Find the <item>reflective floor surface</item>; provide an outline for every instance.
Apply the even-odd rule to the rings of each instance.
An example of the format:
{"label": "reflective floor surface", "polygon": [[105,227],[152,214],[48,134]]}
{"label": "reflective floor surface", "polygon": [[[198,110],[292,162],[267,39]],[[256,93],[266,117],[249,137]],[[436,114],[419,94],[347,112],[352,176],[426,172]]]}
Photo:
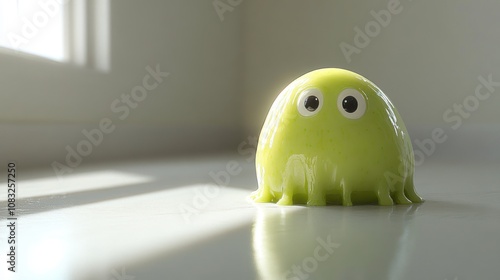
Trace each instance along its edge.
{"label": "reflective floor surface", "polygon": [[[225,156],[185,159],[144,161],[83,167],[59,180],[52,173],[32,172],[18,176],[18,189],[16,274],[7,270],[8,265],[4,260],[0,268],[0,279],[117,279],[388,279],[421,280],[500,279],[500,163],[460,163],[442,160],[427,163],[416,168],[416,190],[427,200],[423,204],[387,207],[374,206],[281,207],[271,204],[252,204],[247,197],[256,187],[255,172],[251,161],[236,155]],[[4,257],[7,253],[6,189],[0,190],[0,252]]]}

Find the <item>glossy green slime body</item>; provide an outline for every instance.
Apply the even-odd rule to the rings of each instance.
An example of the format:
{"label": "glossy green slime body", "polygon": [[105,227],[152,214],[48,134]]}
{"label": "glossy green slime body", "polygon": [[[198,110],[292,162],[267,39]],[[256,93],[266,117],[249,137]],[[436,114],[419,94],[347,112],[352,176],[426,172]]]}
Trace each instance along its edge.
{"label": "glossy green slime body", "polygon": [[406,204],[422,202],[421,198],[415,192],[413,183],[414,159],[411,142],[405,126],[399,114],[390,101],[380,89],[371,82],[356,73],[341,69],[330,68],[312,71],[296,79],[280,93],[272,106],[262,129],[257,148],[256,164],[259,189],[251,195],[256,202],[275,202],[282,205],[303,204],[316,206],[330,204],[341,204],[348,206],[355,204],[377,203],[381,205]]}

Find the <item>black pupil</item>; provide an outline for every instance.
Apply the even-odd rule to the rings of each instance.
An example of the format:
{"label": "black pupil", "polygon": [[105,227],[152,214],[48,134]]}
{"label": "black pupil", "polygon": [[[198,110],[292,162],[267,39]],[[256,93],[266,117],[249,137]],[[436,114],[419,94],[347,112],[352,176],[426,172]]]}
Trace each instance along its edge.
{"label": "black pupil", "polygon": [[315,111],[319,106],[319,101],[318,97],[314,96],[311,96],[307,97],[304,103],[306,109],[311,112]]}
{"label": "black pupil", "polygon": [[342,106],[345,111],[349,113],[352,113],[356,111],[358,107],[358,103],[355,97],[351,96],[348,96],[344,98],[342,102]]}

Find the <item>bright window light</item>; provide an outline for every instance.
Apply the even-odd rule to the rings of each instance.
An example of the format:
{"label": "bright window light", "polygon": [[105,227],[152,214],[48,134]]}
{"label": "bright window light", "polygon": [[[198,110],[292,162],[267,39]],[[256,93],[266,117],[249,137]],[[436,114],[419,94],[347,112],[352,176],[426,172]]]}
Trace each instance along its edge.
{"label": "bright window light", "polygon": [[47,58],[58,61],[67,61],[66,39],[65,24],[66,14],[65,4],[68,0],[42,0],[38,1],[28,0],[2,0],[0,3],[0,46],[6,48]]}

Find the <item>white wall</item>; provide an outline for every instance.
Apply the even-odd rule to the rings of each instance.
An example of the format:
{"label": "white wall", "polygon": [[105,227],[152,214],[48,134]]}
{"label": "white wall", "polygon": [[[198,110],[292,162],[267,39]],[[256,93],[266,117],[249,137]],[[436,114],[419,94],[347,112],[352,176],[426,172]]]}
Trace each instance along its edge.
{"label": "white wall", "polygon": [[[492,0],[468,1],[419,1],[401,0],[399,14],[393,14],[390,22],[348,63],[339,46],[342,41],[354,45],[354,27],[364,28],[374,18],[369,12],[387,9],[388,0],[358,2],[343,0],[334,1],[264,0],[245,1],[225,14],[222,22],[211,1],[111,0],[110,45],[111,72],[107,73],[88,68],[36,59],[4,51],[0,52],[0,81],[3,99],[0,105],[1,153],[4,160],[17,160],[20,164],[49,166],[54,160],[64,164],[68,145],[74,149],[83,140],[82,129],[95,129],[102,118],[110,118],[117,127],[113,133],[105,135],[104,140],[83,162],[114,158],[130,158],[223,150],[235,151],[239,142],[258,133],[269,107],[276,96],[291,80],[308,71],[323,67],[341,67],[356,71],[378,84],[397,106],[414,138],[428,137],[434,128],[441,127],[450,134],[455,133],[443,118],[444,112],[474,93],[480,75],[500,81],[500,37],[497,31],[500,2]],[[112,102],[142,82],[146,66],[158,64],[171,75],[157,88],[123,121],[110,108]],[[466,126],[483,124],[486,130],[500,132],[499,89],[463,122]],[[450,141],[448,147],[461,146]]]}
{"label": "white wall", "polygon": [[[111,64],[109,73],[62,63],[57,63],[4,51],[0,52],[0,81],[2,96],[0,115],[2,135],[1,153],[4,160],[17,160],[20,165],[40,165],[47,166],[54,161],[65,162],[67,144],[74,148],[83,139],[82,130],[96,128],[101,118],[110,118],[116,126],[115,132],[105,135],[102,145],[93,148],[93,152],[82,161],[86,162],[99,159],[136,157],[224,149],[236,142],[242,130],[240,114],[241,98],[240,92],[242,60],[240,55],[241,43],[241,18],[238,10],[225,14],[224,22],[220,20],[210,1],[141,1],[111,1],[110,42]],[[147,74],[145,67],[150,65],[154,68],[157,64],[171,75],[154,90],[122,121],[110,108],[111,103],[123,94],[129,94],[134,86],[142,84],[143,77]]]}
{"label": "white wall", "polygon": [[[450,134],[460,131],[451,129],[455,121],[447,122],[442,118],[444,112],[474,93],[480,75],[487,77],[491,73],[494,81],[500,81],[500,36],[498,32],[500,2],[492,0],[461,1],[420,1],[400,0],[399,14],[393,14],[390,23],[380,31],[360,53],[351,56],[352,60],[348,63],[340,48],[341,41],[354,45],[354,27],[364,28],[373,18],[371,11],[387,10],[389,0],[365,1],[314,1],[284,0],[270,1],[258,0],[245,2],[244,33],[245,61],[244,65],[245,109],[245,125],[248,134],[257,134],[268,110],[276,95],[293,79],[308,71],[323,67],[341,67],[360,73],[374,82],[390,97],[402,115],[412,135],[416,137],[428,137],[434,127],[441,127]],[[500,88],[487,100],[480,102],[480,107],[462,122],[467,125],[484,124],[494,125],[496,132],[500,131],[499,120]]]}

